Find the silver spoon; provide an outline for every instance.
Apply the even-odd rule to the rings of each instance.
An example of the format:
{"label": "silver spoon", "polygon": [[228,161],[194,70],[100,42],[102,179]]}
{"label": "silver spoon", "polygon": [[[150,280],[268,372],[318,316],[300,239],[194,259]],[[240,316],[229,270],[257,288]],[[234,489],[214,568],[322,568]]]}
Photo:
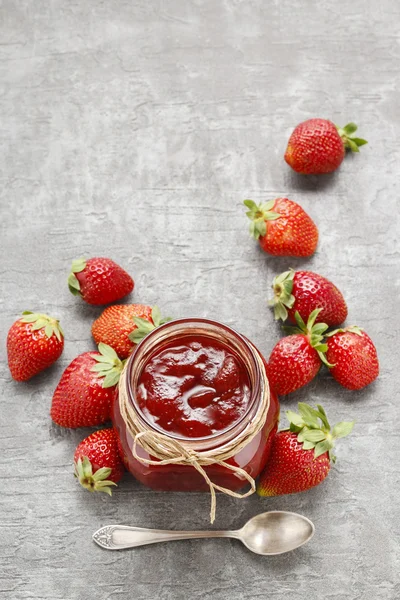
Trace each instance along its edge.
{"label": "silver spoon", "polygon": [[226,537],[239,539],[248,549],[257,554],[264,555],[277,555],[293,550],[303,545],[311,539],[315,529],[313,523],[307,518],[299,514],[283,511],[272,511],[260,514],[252,518],[239,530],[215,531],[211,530],[205,531],[175,531],[151,529],[118,525],[109,525],[101,528],[93,534],[93,540],[100,546],[106,549],[114,550],[125,549],[160,542],[185,539]]}

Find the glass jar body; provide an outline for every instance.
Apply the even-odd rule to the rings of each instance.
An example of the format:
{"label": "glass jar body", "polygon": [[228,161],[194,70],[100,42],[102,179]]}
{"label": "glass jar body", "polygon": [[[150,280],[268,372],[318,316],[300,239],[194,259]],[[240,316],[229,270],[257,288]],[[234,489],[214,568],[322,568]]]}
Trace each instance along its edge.
{"label": "glass jar body", "polygon": [[[120,412],[118,395],[114,402],[112,414],[113,424],[119,439],[121,452],[126,467],[138,481],[157,491],[209,491],[209,487],[201,474],[193,466],[176,464],[146,465],[135,458],[132,453],[133,439]],[[264,467],[269,457],[273,437],[277,429],[279,414],[279,402],[274,392],[270,389],[270,401],[264,425],[251,441],[226,462],[247,472],[251,477],[256,478]],[[265,364],[262,354],[247,340],[229,328],[213,321],[197,319],[169,323],[158,329],[166,328],[164,339],[168,339],[168,327],[175,331],[178,323],[181,331],[185,331],[186,326],[193,332],[193,323],[199,327],[206,323],[208,332],[215,336],[225,334],[227,340],[233,343],[239,342],[240,351],[249,353],[248,358],[255,355]],[[249,414],[230,433],[214,436],[208,440],[209,448],[217,449],[227,441],[235,441],[235,435],[239,435],[241,430],[256,413],[262,399],[261,395],[267,384],[265,369],[254,370],[254,398]],[[208,476],[215,484],[237,492],[248,483],[246,477],[216,463],[205,467]],[[129,359],[130,364],[122,376],[129,378],[138,360],[135,352]],[[135,450],[142,459],[155,460],[138,443]],[[207,445],[207,438],[202,438],[202,446]],[[129,398],[135,406],[135,398]],[[196,440],[189,439],[192,445]],[[145,338],[141,345],[147,343]],[[152,334],[156,335],[157,330]],[[158,335],[162,335],[162,330]]]}

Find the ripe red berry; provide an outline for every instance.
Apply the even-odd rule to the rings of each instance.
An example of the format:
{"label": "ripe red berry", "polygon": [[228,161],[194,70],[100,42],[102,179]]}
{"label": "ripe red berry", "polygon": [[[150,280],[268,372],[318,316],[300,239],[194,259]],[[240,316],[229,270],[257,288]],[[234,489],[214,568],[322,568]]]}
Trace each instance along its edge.
{"label": "ripe red berry", "polygon": [[82,259],[74,260],[72,264],[71,272],[68,278],[68,283],[71,293],[75,295],[80,295],[85,302],[92,305],[102,305],[111,303],[119,300],[131,292],[134,287],[134,282],[128,273],[113,261],[107,258],[102,258],[97,257],[86,260]]}
{"label": "ripe red berry", "polygon": [[124,472],[124,467],[118,452],[117,436],[113,428],[96,431],[83,440],[77,447],[74,455],[75,475],[78,479],[80,484],[88,490],[92,492],[104,492],[110,495],[112,494],[111,487],[115,485],[122,477]]}
{"label": "ripe red berry", "polygon": [[287,328],[292,334],[281,339],[274,347],[269,358],[266,370],[269,382],[278,395],[288,394],[302,387],[312,381],[319,371],[322,362],[327,362],[324,353],[326,349],[326,345],[322,343],[323,334],[329,326],[322,323],[314,324],[320,310],[314,310],[306,325],[297,312],[296,319],[299,327]]}
{"label": "ripe red berry", "polygon": [[253,200],[244,200],[245,206],[249,209],[246,213],[250,220],[250,232],[253,237],[258,240],[263,250],[270,254],[280,256],[293,256],[300,257],[312,255],[315,251],[318,241],[318,231],[316,225],[305,211],[296,203],[286,198],[278,198],[258,206]]}
{"label": "ripe red berry", "polygon": [[139,304],[130,304],[128,305],[114,305],[105,309],[99,317],[92,323],[92,334],[97,344],[102,342],[114,348],[120,358],[127,358],[133,350],[134,346],[138,342],[153,329],[171,319],[162,317],[158,308]]}
{"label": "ripe red berry", "polygon": [[285,321],[288,317],[291,322],[295,322],[295,312],[298,311],[303,320],[307,321],[311,313],[317,308],[321,309],[315,322],[323,322],[330,326],[336,326],[342,323],[347,317],[347,307],[343,296],[337,287],[325,277],[310,271],[293,271],[292,269],[276,276],[273,282],[274,298],[268,302],[274,309],[275,318]]}
{"label": "ripe red berry", "polygon": [[343,128],[338,128],[329,120],[318,118],[313,118],[300,123],[294,130],[290,137],[284,157],[286,162],[297,172],[303,174],[316,174],[329,173],[337,169],[343,161],[346,149],[359,153],[359,147],[367,143],[366,141],[353,135],[358,127],[353,123],[349,123]]}
{"label": "ripe red berry", "polygon": [[327,359],[331,365],[330,371],[333,377],[343,386],[351,390],[358,390],[372,383],[379,376],[379,363],[376,349],[370,337],[359,327],[353,326],[327,333]]}
{"label": "ripe red berry", "polygon": [[286,413],[290,423],[290,430],[283,430],[277,433],[273,439],[271,453],[265,469],[260,477],[256,492],[261,496],[275,496],[305,491],[321,483],[329,473],[331,461],[335,462],[335,458],[332,452],[336,439],[346,436],[352,431],[355,422],[342,422],[337,424],[331,429],[325,412],[321,405],[317,405],[316,410],[306,403],[298,403],[300,415],[292,411]]}
{"label": "ripe red berry", "polygon": [[65,370],[61,377],[53,396],[50,414],[53,421],[60,426],[71,428],[94,426],[104,423],[110,419],[110,411],[115,397],[117,384],[123,368],[123,363],[111,347],[100,343],[98,352],[86,352],[75,358]]}
{"label": "ripe red berry", "polygon": [[8,333],[7,340],[8,365],[13,378],[18,381],[25,381],[52,365],[61,356],[64,346],[64,334],[58,320],[43,314],[25,311],[22,318],[16,321],[11,327]]}

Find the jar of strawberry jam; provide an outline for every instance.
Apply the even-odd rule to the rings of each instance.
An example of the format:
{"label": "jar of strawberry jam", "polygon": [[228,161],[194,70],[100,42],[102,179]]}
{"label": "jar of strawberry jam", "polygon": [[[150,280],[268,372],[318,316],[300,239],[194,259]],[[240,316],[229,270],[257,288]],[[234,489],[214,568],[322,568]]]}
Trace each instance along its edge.
{"label": "jar of strawberry jam", "polygon": [[[121,388],[130,413],[142,432],[181,444],[190,452],[224,451],[227,446],[234,447],[235,441],[243,438],[243,432],[254,425],[259,417],[263,424],[246,445],[241,444],[237,453],[227,459],[223,466],[217,462],[202,467],[213,484],[235,492],[248,483],[245,472],[253,479],[257,477],[265,465],[269,455],[272,438],[277,428],[279,405],[273,390],[269,390],[262,356],[252,343],[229,327],[214,321],[203,319],[182,319],[169,322],[153,330],[135,348],[128,361],[120,382],[120,398],[116,398],[113,410],[113,423],[117,433],[127,469],[143,484],[155,490],[194,491],[209,491],[210,487],[203,475],[190,464],[162,464],[140,445],[140,438],[135,444],[132,432],[127,424],[126,410],[121,410]],[[260,418],[260,409],[264,405],[264,415]],[[265,394],[269,400],[265,406]]]}

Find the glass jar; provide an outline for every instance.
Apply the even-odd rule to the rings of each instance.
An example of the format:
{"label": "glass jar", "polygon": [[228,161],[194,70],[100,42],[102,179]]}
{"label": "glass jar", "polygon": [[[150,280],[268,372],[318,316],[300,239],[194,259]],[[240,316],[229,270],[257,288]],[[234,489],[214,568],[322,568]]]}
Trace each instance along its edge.
{"label": "glass jar", "polygon": [[[265,392],[266,378],[265,369],[261,366],[266,364],[261,354],[249,340],[223,324],[208,319],[182,319],[169,322],[153,330],[135,348],[123,373],[129,402],[133,408],[136,416],[147,429],[178,440],[194,450],[199,451],[223,448],[224,444],[233,440],[242,432],[256,416]],[[241,368],[246,370],[250,384],[250,394],[246,408],[240,418],[221,431],[217,431],[205,437],[186,437],[160,429],[139,406],[138,397],[138,387],[143,370],[149,360],[173,342],[179,343],[179,340],[189,336],[200,341],[208,340],[222,344],[232,352],[238,360]],[[117,395],[113,408],[113,424],[119,439],[125,466],[141,483],[155,490],[162,491],[209,491],[209,486],[199,472],[191,465],[170,464],[164,465],[145,465],[135,458],[132,453],[133,440],[121,415],[119,401]],[[268,460],[273,436],[276,432],[279,415],[279,402],[274,392],[270,388],[270,402],[264,425],[252,440],[227,462],[244,470],[254,479],[259,475]],[[204,468],[210,478],[217,485],[237,491],[248,483],[244,476],[221,465],[212,464]],[[137,443],[136,448],[137,455],[145,459],[155,460]]]}

